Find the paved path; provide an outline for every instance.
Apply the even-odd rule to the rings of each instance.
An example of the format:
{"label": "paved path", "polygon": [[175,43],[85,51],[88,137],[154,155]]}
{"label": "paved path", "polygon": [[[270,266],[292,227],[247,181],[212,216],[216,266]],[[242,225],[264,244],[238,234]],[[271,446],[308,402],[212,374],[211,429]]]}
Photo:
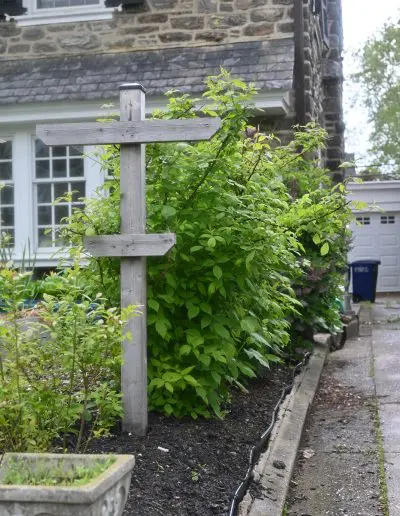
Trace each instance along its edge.
{"label": "paved path", "polygon": [[298,459],[288,500],[287,516],[388,516],[384,505],[380,504],[379,497],[382,492],[379,488],[379,447],[376,435],[376,423],[379,416],[384,453],[389,512],[389,516],[400,516],[400,298],[379,299],[372,307],[363,307],[361,333],[359,338],[348,341],[343,349],[330,354],[328,359],[300,448]]}
{"label": "paved path", "polygon": [[378,401],[382,432],[389,505],[389,516],[400,516],[400,298],[378,299],[372,310],[372,344],[375,363],[374,362],[376,395]]}

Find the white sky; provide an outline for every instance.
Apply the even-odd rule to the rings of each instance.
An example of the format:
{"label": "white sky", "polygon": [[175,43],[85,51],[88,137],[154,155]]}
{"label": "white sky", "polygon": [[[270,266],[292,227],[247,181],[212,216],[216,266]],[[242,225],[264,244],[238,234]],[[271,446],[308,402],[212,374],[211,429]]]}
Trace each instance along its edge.
{"label": "white sky", "polygon": [[399,0],[353,0],[342,0],[343,8],[344,40],[344,72],[345,76],[344,91],[344,102],[346,129],[346,152],[355,152],[358,164],[368,163],[367,149],[368,145],[368,125],[366,113],[360,106],[353,106],[353,100],[357,95],[357,88],[349,82],[349,77],[356,69],[356,62],[352,54],[362,46],[364,42],[380,28],[388,18],[395,17],[399,7]]}

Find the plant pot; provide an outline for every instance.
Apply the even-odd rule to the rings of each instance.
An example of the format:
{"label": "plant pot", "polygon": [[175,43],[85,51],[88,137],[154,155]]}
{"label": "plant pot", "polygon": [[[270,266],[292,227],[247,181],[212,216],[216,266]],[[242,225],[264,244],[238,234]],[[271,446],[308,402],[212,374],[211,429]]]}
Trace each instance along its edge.
{"label": "plant pot", "polygon": [[13,466],[16,460],[22,461],[24,466],[34,471],[38,468],[43,468],[43,463],[49,464],[49,471],[71,471],[77,468],[89,468],[103,463],[110,457],[106,455],[56,454],[46,453],[6,453],[0,464],[0,516],[121,516],[126,502],[135,460],[132,455],[115,455],[116,460],[104,471],[84,485],[59,486],[55,485],[8,485],[3,483],[7,473]]}

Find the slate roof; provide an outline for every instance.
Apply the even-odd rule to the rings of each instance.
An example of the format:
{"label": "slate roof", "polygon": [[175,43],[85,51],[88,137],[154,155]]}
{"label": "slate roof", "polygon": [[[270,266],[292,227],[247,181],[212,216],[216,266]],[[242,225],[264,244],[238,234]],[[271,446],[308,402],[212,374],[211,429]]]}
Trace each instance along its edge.
{"label": "slate roof", "polygon": [[208,75],[217,74],[222,66],[247,82],[253,82],[263,90],[272,89],[291,89],[293,82],[294,54],[294,42],[292,37],[278,40],[245,42],[226,45],[141,51],[112,54],[101,54],[17,60],[0,60],[0,105],[58,101],[71,101],[104,99],[113,99],[119,96],[118,86],[125,82],[141,82],[149,95],[159,95],[171,88],[177,88],[185,92],[200,93],[204,88],[204,80]]}

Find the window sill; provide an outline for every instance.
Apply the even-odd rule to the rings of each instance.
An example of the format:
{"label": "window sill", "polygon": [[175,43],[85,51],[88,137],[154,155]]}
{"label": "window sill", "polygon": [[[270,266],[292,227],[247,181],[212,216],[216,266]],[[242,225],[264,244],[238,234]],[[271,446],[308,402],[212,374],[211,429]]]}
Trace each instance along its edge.
{"label": "window sill", "polygon": [[75,10],[72,12],[56,12],[56,9],[41,13],[17,16],[14,19],[18,26],[32,26],[50,24],[70,23],[75,22],[87,21],[108,20],[112,19],[113,13],[116,9],[113,7],[109,8],[99,7],[88,9],[89,10]]}

